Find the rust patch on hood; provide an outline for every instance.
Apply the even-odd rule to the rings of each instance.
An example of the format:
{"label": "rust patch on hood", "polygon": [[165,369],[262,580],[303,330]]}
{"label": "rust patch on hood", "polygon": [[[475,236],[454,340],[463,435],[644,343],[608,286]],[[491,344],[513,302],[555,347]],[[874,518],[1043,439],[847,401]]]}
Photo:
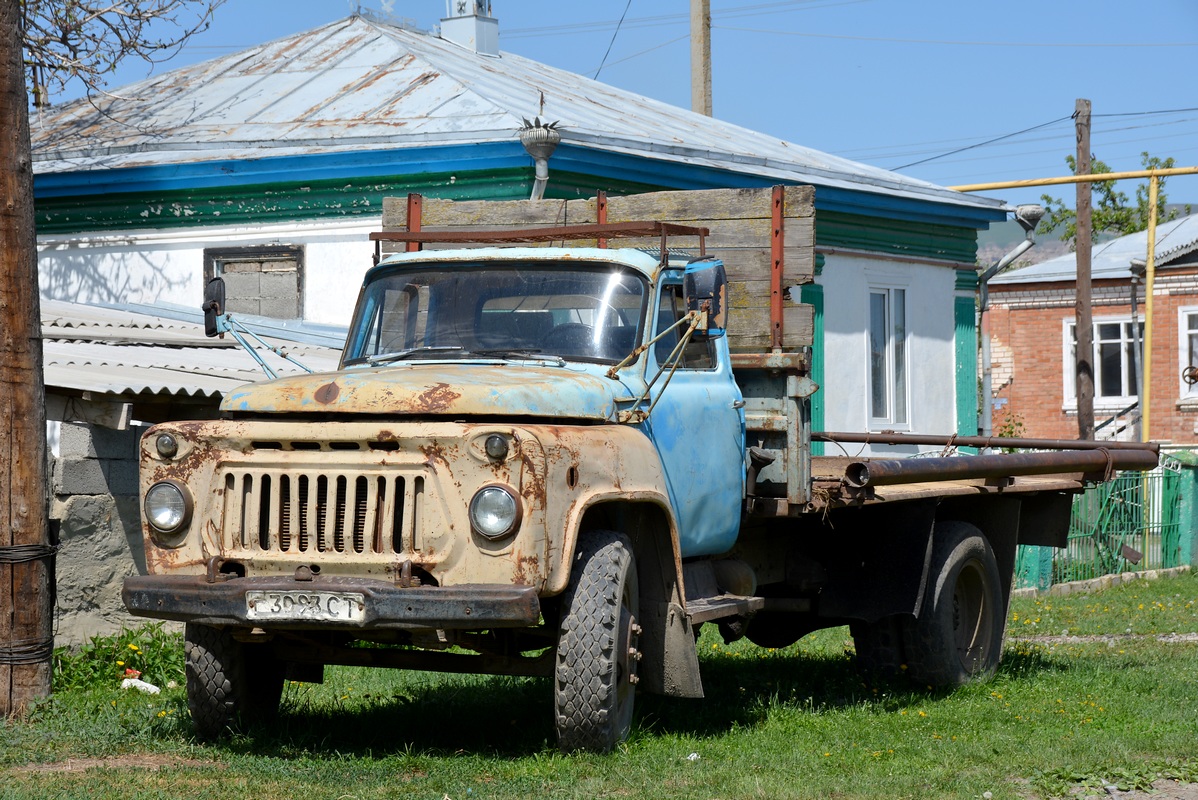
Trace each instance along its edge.
{"label": "rust patch on hood", "polygon": [[446,410],[462,395],[458,392],[453,391],[448,383],[437,383],[424,391],[416,399],[416,406],[420,411],[431,412]]}
{"label": "rust patch on hood", "polygon": [[340,386],[334,381],[318,387],[314,394],[315,400],[322,404],[328,404],[333,402],[340,394]]}

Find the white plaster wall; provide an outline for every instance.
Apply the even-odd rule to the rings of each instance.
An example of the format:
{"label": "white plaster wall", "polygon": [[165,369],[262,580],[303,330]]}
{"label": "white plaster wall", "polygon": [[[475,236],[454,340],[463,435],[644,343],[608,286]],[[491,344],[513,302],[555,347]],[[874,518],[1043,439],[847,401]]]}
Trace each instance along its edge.
{"label": "white plaster wall", "polygon": [[[828,256],[819,282],[824,288],[824,320],[825,370],[823,387],[826,430],[834,431],[869,432],[867,337],[869,289],[871,285],[905,288],[907,305],[909,390],[909,425],[886,425],[887,429],[947,435],[956,431],[954,317],[955,270],[946,267],[893,262],[834,254]],[[913,452],[937,448],[873,448],[873,452]]]}
{"label": "white plaster wall", "polygon": [[164,303],[198,308],[201,304],[203,288],[203,252],[205,248],[268,245],[305,245],[303,317],[312,322],[347,325],[365,272],[372,264],[373,245],[367,234],[382,228],[379,218],[255,226],[204,227],[171,231],[143,231],[39,237],[39,280],[42,298],[92,303]]}

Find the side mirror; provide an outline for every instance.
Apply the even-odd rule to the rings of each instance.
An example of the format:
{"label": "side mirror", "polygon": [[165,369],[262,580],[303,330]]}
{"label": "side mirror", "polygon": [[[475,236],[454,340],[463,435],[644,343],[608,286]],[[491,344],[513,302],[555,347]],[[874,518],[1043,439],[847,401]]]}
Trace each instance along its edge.
{"label": "side mirror", "polygon": [[694,338],[699,340],[723,336],[726,331],[727,307],[727,276],[722,260],[710,256],[690,261],[685,268],[683,283],[683,289],[688,311],[705,313],[707,325],[695,331]]}
{"label": "side mirror", "polygon": [[224,314],[226,299],[226,293],[223,278],[213,277],[205,286],[203,303],[201,307],[204,314],[205,335],[213,338],[224,331],[218,323],[218,317]]}

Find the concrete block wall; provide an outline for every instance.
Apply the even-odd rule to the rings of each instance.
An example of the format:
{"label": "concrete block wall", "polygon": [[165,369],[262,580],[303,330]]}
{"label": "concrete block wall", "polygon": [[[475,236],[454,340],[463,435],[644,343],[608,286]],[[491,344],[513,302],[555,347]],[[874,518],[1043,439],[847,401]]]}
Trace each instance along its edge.
{"label": "concrete block wall", "polygon": [[146,571],[141,539],[137,483],[138,443],[143,428],[137,426],[121,431],[80,423],[62,423],[57,456],[51,466],[51,493],[50,518],[58,522],[61,548],[56,559],[56,603],[55,636],[57,646],[82,644],[93,636],[113,633],[121,628],[137,626],[145,622],[127,614],[119,596],[124,577]]}

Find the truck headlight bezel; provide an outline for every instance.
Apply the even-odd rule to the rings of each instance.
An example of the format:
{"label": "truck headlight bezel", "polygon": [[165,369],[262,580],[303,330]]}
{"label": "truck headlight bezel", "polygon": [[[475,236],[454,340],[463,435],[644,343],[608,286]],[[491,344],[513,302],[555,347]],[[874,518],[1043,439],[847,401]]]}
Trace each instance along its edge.
{"label": "truck headlight bezel", "polygon": [[476,492],[469,505],[469,516],[472,529],[480,536],[490,541],[497,541],[513,535],[518,531],[521,520],[521,505],[515,494],[505,486],[493,484],[482,487]]}
{"label": "truck headlight bezel", "polygon": [[193,503],[190,493],[185,486],[176,481],[168,479],[156,482],[147,489],[143,503],[143,512],[147,523],[153,533],[160,537],[169,539],[186,530],[191,520],[193,509]]}

